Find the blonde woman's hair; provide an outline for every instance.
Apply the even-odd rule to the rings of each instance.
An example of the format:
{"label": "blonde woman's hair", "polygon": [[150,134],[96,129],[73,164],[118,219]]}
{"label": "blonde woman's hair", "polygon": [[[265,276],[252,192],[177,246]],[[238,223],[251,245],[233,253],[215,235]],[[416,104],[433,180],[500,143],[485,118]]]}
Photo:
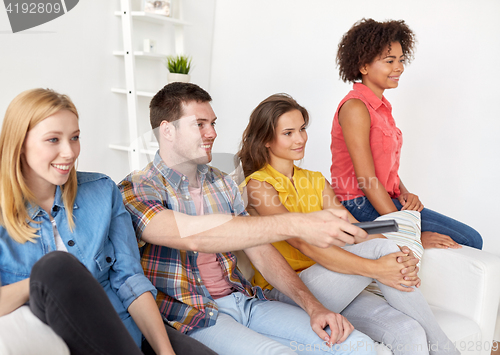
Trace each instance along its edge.
{"label": "blonde woman's hair", "polygon": [[[78,117],[78,113],[75,106],[69,97],[58,93],[52,90],[39,88],[25,91],[15,97],[8,107],[3,121],[3,125],[0,137],[0,225],[6,228],[7,232],[11,238],[20,243],[25,243],[26,241],[35,242],[37,228],[32,227],[27,223],[35,221],[28,214],[28,203],[37,203],[33,194],[28,187],[22,174],[21,161],[21,152],[27,133],[40,122],[46,118],[62,110],[67,110],[73,113]],[[75,166],[70,172],[68,181],[62,186],[62,198],[67,214],[68,223],[71,229],[74,229],[73,208],[77,190],[77,180]]]}

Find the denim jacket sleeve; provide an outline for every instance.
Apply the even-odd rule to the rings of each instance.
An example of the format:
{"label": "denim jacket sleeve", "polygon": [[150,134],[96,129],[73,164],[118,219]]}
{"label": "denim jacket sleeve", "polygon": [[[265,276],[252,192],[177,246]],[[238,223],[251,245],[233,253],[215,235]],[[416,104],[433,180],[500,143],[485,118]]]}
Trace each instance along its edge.
{"label": "denim jacket sleeve", "polygon": [[112,243],[115,254],[115,261],[110,272],[110,281],[111,285],[126,308],[138,297],[145,292],[150,291],[156,298],[156,290],[149,280],[145,277],[140,262],[139,251],[130,215],[125,209],[121,195],[117,187],[113,182],[112,197],[112,210],[109,231],[109,239]]}

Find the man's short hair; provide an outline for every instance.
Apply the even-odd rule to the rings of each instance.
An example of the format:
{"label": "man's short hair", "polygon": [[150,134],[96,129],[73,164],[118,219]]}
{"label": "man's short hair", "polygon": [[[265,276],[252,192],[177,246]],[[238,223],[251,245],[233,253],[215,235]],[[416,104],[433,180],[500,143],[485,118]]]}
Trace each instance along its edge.
{"label": "man's short hair", "polygon": [[163,87],[153,98],[150,103],[150,120],[151,126],[156,135],[157,129],[163,121],[174,122],[181,118],[183,114],[183,105],[193,101],[202,103],[205,102],[211,102],[212,99],[208,92],[195,84],[189,83],[174,82]]}

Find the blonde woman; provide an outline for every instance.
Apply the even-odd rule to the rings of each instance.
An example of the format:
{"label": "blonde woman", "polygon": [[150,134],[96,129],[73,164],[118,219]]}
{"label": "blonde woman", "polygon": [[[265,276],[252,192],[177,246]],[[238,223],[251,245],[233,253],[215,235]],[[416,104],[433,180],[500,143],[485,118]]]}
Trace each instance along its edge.
{"label": "blonde woman", "polygon": [[[72,354],[142,354],[141,346],[160,354],[175,354],[154,299],[156,290],[144,275],[139,260],[139,254],[129,214],[124,208],[120,193],[112,180],[103,174],[76,172],[75,163],[80,152],[78,112],[70,99],[51,90],[35,89],[23,92],[12,101],[6,112],[0,137],[0,273],[2,284],[0,295],[0,316],[10,313],[28,302],[32,312],[64,340]],[[186,336],[175,340],[197,348],[190,351],[183,347],[183,352],[194,354],[214,354]],[[143,344],[143,333],[147,340]]]}

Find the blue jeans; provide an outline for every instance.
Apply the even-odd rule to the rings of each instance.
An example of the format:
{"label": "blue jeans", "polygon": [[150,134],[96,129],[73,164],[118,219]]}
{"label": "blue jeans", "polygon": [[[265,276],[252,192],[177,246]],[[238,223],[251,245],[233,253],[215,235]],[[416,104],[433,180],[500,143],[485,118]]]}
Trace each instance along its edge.
{"label": "blue jeans", "polygon": [[220,355],[231,354],[259,355],[314,354],[343,354],[372,355],[376,354],[374,342],[367,336],[355,329],[342,344],[335,344],[331,348],[327,347],[322,339],[312,330],[308,314],[299,307],[276,301],[263,301],[248,297],[238,291],[215,301],[219,308],[219,312],[216,325],[191,331],[188,335],[209,347]]}
{"label": "blue jeans", "polygon": [[[422,232],[428,231],[442,234],[450,236],[457,243],[479,249],[482,249],[483,241],[481,235],[474,229],[465,224],[426,208],[421,211],[421,228]],[[360,222],[372,221],[381,215],[375,209],[366,197],[363,196],[341,202],[348,211]],[[398,199],[393,199],[394,204],[398,210],[401,210],[402,206]]]}

